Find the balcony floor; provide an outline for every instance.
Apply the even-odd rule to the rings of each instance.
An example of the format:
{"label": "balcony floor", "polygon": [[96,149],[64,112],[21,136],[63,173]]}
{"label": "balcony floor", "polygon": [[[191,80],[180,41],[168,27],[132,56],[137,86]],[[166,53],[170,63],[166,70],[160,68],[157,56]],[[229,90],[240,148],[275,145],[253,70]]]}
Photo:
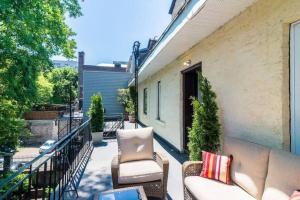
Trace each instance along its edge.
{"label": "balcony floor", "polygon": [[[105,140],[99,145],[95,146],[92,154],[87,164],[86,168],[81,171],[83,171],[79,184],[78,189],[79,199],[92,199],[94,194],[103,191],[107,190],[112,189],[112,184],[110,166],[111,161],[114,155],[117,155],[117,143],[116,139],[111,139]],[[158,140],[154,140],[154,150],[164,153],[169,159],[170,166],[169,170],[168,187],[168,199],[180,200],[183,199],[183,190],[182,181],[181,162],[187,157],[177,153],[169,147]],[[125,123],[125,128],[133,128],[133,124]]]}

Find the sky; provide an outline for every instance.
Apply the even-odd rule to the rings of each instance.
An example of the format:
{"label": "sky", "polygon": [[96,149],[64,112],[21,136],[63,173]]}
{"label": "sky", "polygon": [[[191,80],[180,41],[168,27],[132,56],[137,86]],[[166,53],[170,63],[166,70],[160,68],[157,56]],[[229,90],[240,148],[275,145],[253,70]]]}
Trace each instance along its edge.
{"label": "sky", "polygon": [[[105,62],[110,63],[113,61],[128,61],[130,55],[132,51],[133,42],[137,40],[141,42],[141,48],[146,47],[149,38],[159,37],[171,21],[171,17],[168,13],[172,0],[85,0],[80,2],[82,9],[83,16],[75,19],[71,18],[66,19],[67,23],[77,35],[75,37],[77,44],[76,54],[79,51],[85,51],[85,64],[97,64]],[[59,56],[52,58],[55,59],[63,59]]]}

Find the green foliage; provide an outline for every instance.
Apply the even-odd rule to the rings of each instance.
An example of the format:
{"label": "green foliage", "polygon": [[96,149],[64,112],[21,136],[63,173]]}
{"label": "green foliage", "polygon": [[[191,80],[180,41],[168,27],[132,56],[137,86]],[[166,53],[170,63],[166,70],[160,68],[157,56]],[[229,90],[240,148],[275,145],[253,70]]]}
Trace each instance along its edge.
{"label": "green foliage", "polygon": [[117,99],[120,104],[123,105],[124,109],[127,109],[125,108],[129,105],[128,104],[131,100],[130,96],[130,92],[128,88],[126,89],[118,89],[118,94]]}
{"label": "green foliage", "polygon": [[220,144],[220,126],[217,113],[218,109],[216,102],[216,94],[212,90],[211,86],[209,82],[205,77],[201,77],[199,81],[200,90],[201,94],[201,98],[200,100],[193,98],[192,104],[193,106],[193,117],[192,128],[189,128],[189,144],[188,142],[189,154],[190,160],[201,160],[201,152],[202,150],[210,152],[217,152],[219,148]]}
{"label": "green foliage", "polygon": [[136,97],[136,91],[135,86],[131,86],[127,89],[129,89],[130,98],[133,102],[134,106],[135,105]]}
{"label": "green foliage", "polygon": [[0,4],[0,84],[4,87],[1,94],[2,98],[8,98],[17,101],[21,111],[31,106],[35,99],[36,95],[36,80],[39,72],[52,67],[52,63],[50,59],[53,55],[57,55],[61,54],[67,57],[74,57],[75,49],[76,45],[75,40],[70,38],[75,35],[65,22],[65,14],[68,12],[71,16],[76,17],[81,15],[80,11],[80,7],[77,0],[64,0],[50,1],[30,0],[20,1],[2,0]]}
{"label": "green foliage", "polygon": [[56,104],[65,104],[69,103],[70,95],[70,85],[71,87],[71,91],[72,101],[74,101],[77,96],[78,90],[78,73],[74,68],[68,67],[65,67],[61,68],[56,68],[51,71],[48,76],[49,80],[53,85],[53,93],[52,102]]}
{"label": "green foliage", "polygon": [[62,55],[69,58],[74,57],[76,44],[73,38],[74,32],[69,28],[65,22],[65,14],[69,13],[70,17],[76,17],[81,15],[80,8],[78,0],[58,0],[52,1],[30,0],[15,1],[9,0],[1,0],[0,4],[0,96],[1,136],[1,145],[6,143],[2,141],[7,141],[10,145],[14,146],[18,143],[20,132],[24,132],[21,127],[23,127],[22,117],[24,112],[36,102],[37,88],[37,78],[40,72],[48,70],[52,67],[51,57],[55,55]]}
{"label": "green foliage", "polygon": [[91,98],[91,104],[88,113],[91,119],[91,122],[92,132],[100,132],[103,130],[104,122],[104,111],[102,101],[102,97],[100,93],[95,93]]}
{"label": "green foliage", "polygon": [[25,127],[25,121],[18,116],[16,102],[2,99],[0,101],[0,128],[1,132],[0,137],[0,150],[6,147],[13,149],[16,149],[20,143],[20,137],[28,135],[28,131]]}
{"label": "green foliage", "polygon": [[[0,194],[4,194],[5,193],[12,187],[17,184],[25,178],[27,174],[23,173],[22,173],[17,176],[10,182],[3,187],[0,191]],[[29,185],[29,179],[27,178],[23,181],[22,186],[18,192],[20,192],[24,194],[26,192]],[[0,176],[0,181],[2,178],[2,180],[11,176],[14,175],[15,172],[11,171]],[[12,196],[12,200],[16,200],[20,198],[14,196],[13,198]]]}
{"label": "green foliage", "polygon": [[125,111],[131,115],[134,115],[135,113],[135,108],[134,104],[132,100],[130,100],[127,105],[125,109]]}
{"label": "green foliage", "polygon": [[38,76],[37,83],[37,92],[36,103],[39,104],[46,104],[51,103],[53,95],[53,84],[49,82],[49,81],[42,73]]}

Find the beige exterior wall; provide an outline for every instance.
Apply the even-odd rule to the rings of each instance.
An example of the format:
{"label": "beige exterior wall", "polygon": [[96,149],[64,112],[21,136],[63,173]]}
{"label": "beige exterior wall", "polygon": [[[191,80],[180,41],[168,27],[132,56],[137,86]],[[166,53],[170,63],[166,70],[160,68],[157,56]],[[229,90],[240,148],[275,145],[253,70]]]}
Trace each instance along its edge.
{"label": "beige exterior wall", "polygon": [[[157,73],[140,84],[140,120],[144,123],[155,128],[155,131],[179,149],[182,150],[182,88],[180,71],[184,69],[183,63],[190,59],[193,65],[202,61],[203,75],[209,79],[217,96],[217,102],[220,110],[219,114],[223,134],[233,136],[276,148],[290,150],[289,77],[289,25],[300,19],[300,0],[259,0],[253,5],[185,53]],[[163,117],[161,122],[156,120],[156,105],[157,101],[156,84],[157,80],[161,80],[163,101],[162,106]],[[149,110],[147,116],[142,113],[142,91],[146,86],[148,90],[148,104]]]}

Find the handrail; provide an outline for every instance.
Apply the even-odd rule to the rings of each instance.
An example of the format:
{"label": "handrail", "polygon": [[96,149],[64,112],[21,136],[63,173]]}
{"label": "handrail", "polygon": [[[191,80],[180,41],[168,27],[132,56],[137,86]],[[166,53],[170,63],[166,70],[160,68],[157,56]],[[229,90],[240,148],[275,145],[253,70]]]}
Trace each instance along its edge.
{"label": "handrail", "polygon": [[[27,163],[10,176],[6,178],[0,182],[0,189],[3,189],[6,185],[11,183],[15,178],[23,173],[24,175],[25,170],[30,170],[30,173],[26,174],[22,179],[18,180],[18,183],[10,187],[5,193],[1,194],[0,199],[3,197],[6,197],[20,187],[24,182],[27,179],[31,181],[31,179],[34,173],[39,173],[40,169],[44,164],[44,170],[47,169],[47,164],[50,159],[51,163],[50,169],[52,165],[52,161],[56,158],[53,157],[60,155],[61,157],[61,153],[65,152],[65,148],[69,148],[71,147],[66,145],[70,145],[74,144],[72,142],[78,134],[81,134],[81,131],[86,131],[84,130],[90,123],[90,119],[86,121],[80,126],[74,129],[68,134],[58,141],[54,146],[42,153],[31,161]],[[41,158],[45,158],[47,153],[51,155],[49,156],[36,166],[35,165],[33,169],[33,164],[40,160]],[[64,162],[61,169],[65,170],[66,164],[64,159],[63,163]],[[45,190],[45,186],[43,186],[43,191]],[[52,183],[50,179],[50,184],[53,184]],[[51,180],[51,175],[50,174],[50,178]],[[66,188],[62,188],[63,190]],[[90,134],[90,132],[87,133]],[[86,149],[83,150],[86,151]],[[46,173],[46,171],[43,172]],[[62,175],[65,176],[65,174]]]}

